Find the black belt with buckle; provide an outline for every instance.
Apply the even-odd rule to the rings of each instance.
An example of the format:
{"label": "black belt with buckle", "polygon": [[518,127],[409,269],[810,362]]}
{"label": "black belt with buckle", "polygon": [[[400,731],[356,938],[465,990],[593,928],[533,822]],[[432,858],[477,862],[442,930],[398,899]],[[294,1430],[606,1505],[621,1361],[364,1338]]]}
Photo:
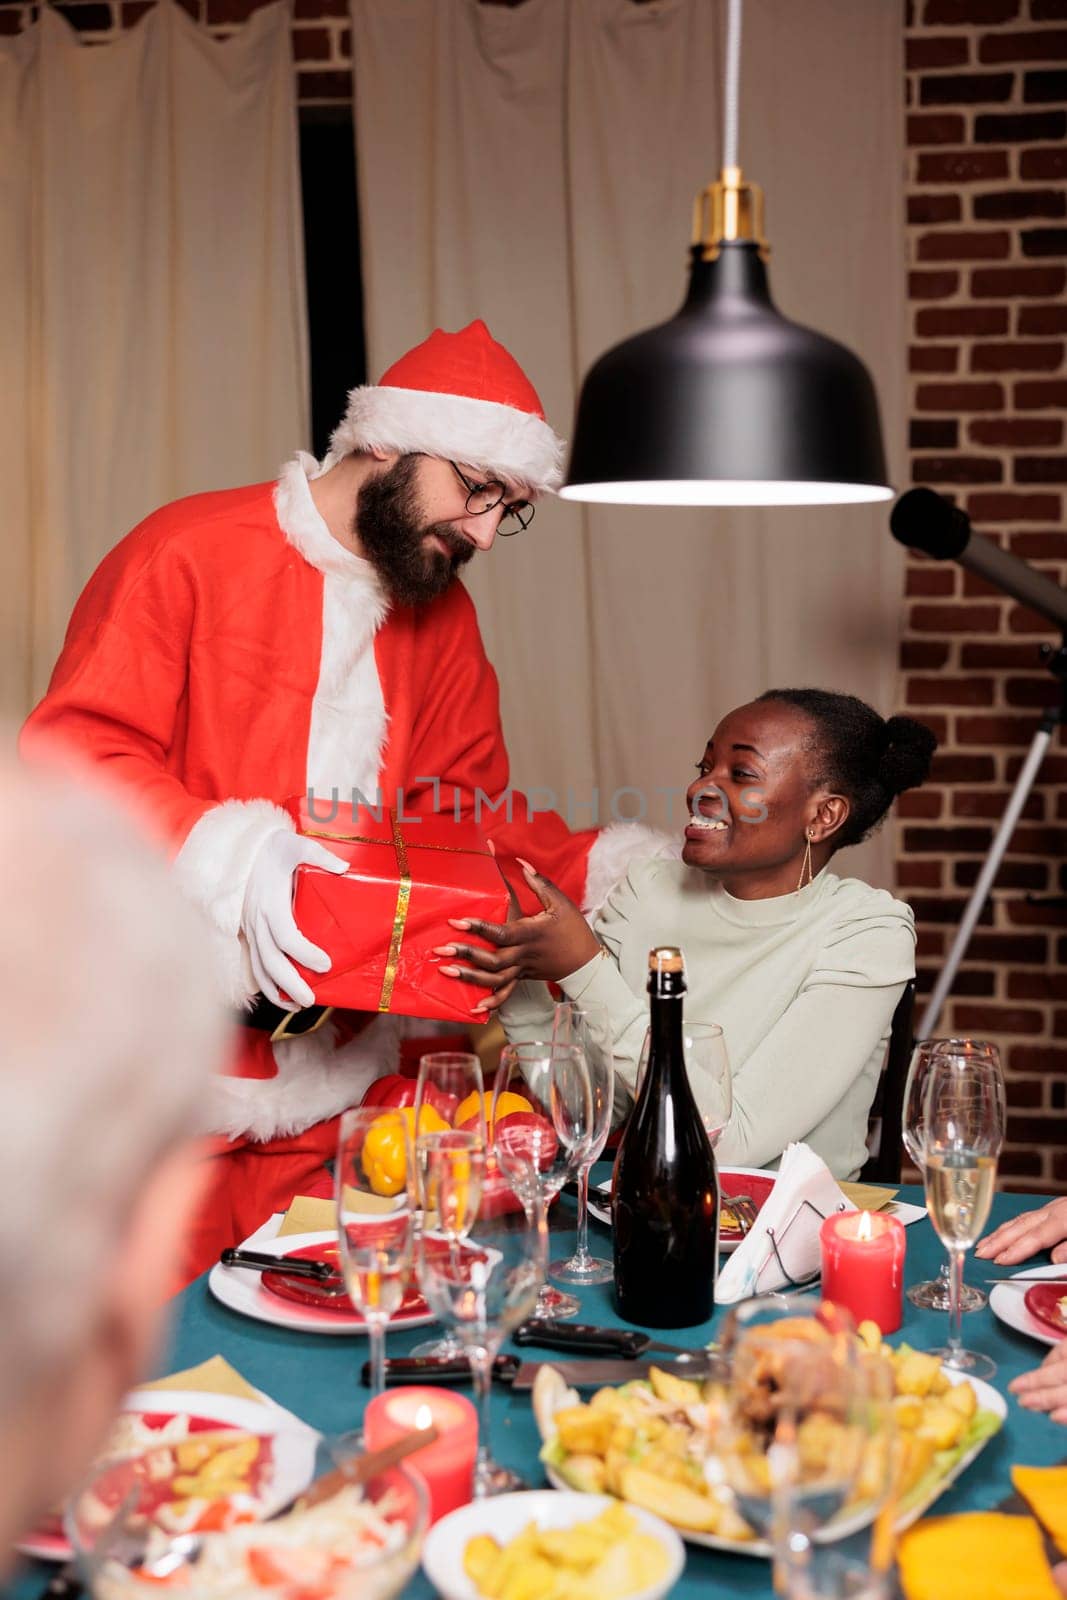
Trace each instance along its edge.
{"label": "black belt with buckle", "polygon": [[288,1010],[271,1002],[264,994],[258,993],[252,1008],[241,1012],[238,1017],[242,1025],[261,1031],[270,1032],[271,1042],[310,1035],[316,1031],[328,1020],[335,1007],[316,1005],[295,1011]]}

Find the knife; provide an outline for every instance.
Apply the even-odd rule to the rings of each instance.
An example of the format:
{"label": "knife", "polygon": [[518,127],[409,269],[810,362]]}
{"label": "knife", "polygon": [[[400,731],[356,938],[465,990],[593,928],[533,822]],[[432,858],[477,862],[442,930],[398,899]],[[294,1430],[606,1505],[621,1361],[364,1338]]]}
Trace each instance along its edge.
{"label": "knife", "polygon": [[1033,1283],[1063,1285],[1067,1285],[1067,1277],[1019,1274],[1015,1276],[997,1277],[987,1277],[981,1280],[985,1284],[995,1286],[999,1284],[1028,1284]]}
{"label": "knife", "polygon": [[[550,1365],[566,1383],[576,1388],[594,1388],[648,1378],[653,1365],[678,1376],[699,1379],[712,1374],[716,1370],[713,1358],[693,1371],[693,1364],[653,1363],[632,1359],[559,1362],[524,1362],[514,1355],[500,1355],[493,1361],[493,1379],[520,1393],[531,1390],[541,1369]],[[391,1384],[471,1381],[470,1363],[464,1358],[445,1360],[425,1358],[388,1358],[385,1363],[385,1381]],[[365,1362],[362,1371],[362,1383],[368,1387],[371,1381],[370,1362]]]}
{"label": "knife", "polygon": [[706,1364],[707,1352],[703,1347],[684,1347],[655,1340],[648,1334],[636,1329],[560,1322],[550,1318],[528,1320],[517,1327],[512,1336],[517,1345],[534,1345],[578,1354],[611,1355],[626,1358],[636,1358],[651,1350],[666,1352],[688,1361],[695,1359]]}
{"label": "knife", "polygon": [[342,1281],[338,1268],[325,1261],[298,1257],[280,1257],[269,1254],[237,1248],[226,1248],[220,1254],[220,1265],[264,1272],[271,1271],[286,1276],[303,1278],[325,1283],[332,1280]]}

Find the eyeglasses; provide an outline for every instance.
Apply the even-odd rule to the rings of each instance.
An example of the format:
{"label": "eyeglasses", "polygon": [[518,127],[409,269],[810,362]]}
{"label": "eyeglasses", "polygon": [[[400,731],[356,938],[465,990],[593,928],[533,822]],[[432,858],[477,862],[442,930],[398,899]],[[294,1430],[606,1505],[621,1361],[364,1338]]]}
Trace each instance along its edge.
{"label": "eyeglasses", "polygon": [[[493,510],[503,502],[506,491],[504,484],[493,480],[480,484],[469,479],[451,459],[450,465],[467,492],[466,507],[467,514],[480,515]],[[509,537],[527,529],[534,518],[535,507],[527,500],[517,500],[505,504],[502,518],[498,531],[502,537]]]}

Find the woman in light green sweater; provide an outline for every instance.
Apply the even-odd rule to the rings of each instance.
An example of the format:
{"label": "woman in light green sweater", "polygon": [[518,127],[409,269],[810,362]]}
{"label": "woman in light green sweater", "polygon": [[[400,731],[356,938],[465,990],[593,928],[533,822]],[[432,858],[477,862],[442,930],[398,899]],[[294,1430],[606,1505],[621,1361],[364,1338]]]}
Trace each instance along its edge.
{"label": "woman in light green sweater", "polygon": [[[865,1160],[867,1122],[896,1005],[914,970],[914,920],[909,906],[857,879],[837,877],[826,869],[835,851],[860,841],[883,819],[897,793],[924,781],[937,742],[928,728],[906,717],[883,718],[857,698],[818,690],[775,690],[725,716],[708,743],[688,791],[690,816],[680,860],[661,857],[633,866],[589,924],[555,886],[522,863],[544,910],[500,925],[458,920],[451,925],[489,940],[492,950],[456,943],[438,952],[466,963],[447,969],[493,991],[485,1009],[498,1007],[509,1036],[536,1039],[550,1023],[551,998],[544,982],[556,981],[571,1000],[605,1004],[611,1017],[619,1085],[632,1094],[647,1021],[647,952],[655,944],[681,945],[687,961],[687,1018],[722,1024],[733,1073],[734,1112],[716,1153],[727,1164],[770,1165],[794,1140],[806,1140],[840,1179],[856,1175]],[[704,1100],[703,1085],[693,1076],[698,1105]]]}

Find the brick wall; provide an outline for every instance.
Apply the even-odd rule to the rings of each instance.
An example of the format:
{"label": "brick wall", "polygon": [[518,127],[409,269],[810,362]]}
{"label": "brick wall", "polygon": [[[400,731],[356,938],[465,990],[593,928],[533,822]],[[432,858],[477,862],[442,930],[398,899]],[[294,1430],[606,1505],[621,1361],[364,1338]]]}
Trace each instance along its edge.
{"label": "brick wall", "polygon": [[[1067,535],[1064,531],[1067,285],[1067,0],[911,0],[906,10],[911,476],[962,503],[978,529],[1062,582],[1067,581]],[[898,857],[899,884],[918,914],[922,989],[929,992],[1043,707],[1054,697],[1053,681],[1038,663],[1038,644],[1057,639],[1044,621],[955,565],[909,557],[902,662],[905,709],[932,723],[943,743],[930,787],[902,799]],[[1053,746],[1016,834],[937,1032],[973,1032],[999,1041],[1009,1073],[1009,1136],[1001,1170],[1019,1188],[1067,1188],[1067,908],[1026,899],[1067,893],[1067,741]]]}
{"label": "brick wall", "polygon": [[[1066,582],[1067,538],[1064,529],[1067,297],[1067,0],[902,0],[906,30],[912,479],[959,499],[981,531]],[[1033,615],[954,565],[909,557],[902,652],[906,709],[932,723],[943,743],[931,786],[903,799],[898,834],[898,883],[917,911],[920,939],[920,1008],[965,903],[1052,682],[1037,664],[1037,645],[1055,636]],[[1046,763],[938,1030],[978,1032],[1001,1043],[1009,1073],[1011,1117],[1002,1171],[1021,1188],[1067,1188],[1067,909],[1025,898],[1067,893],[1067,745],[1061,736]],[[294,0],[293,47],[300,103],[306,109],[352,103],[347,0]],[[139,19],[152,0],[68,0],[56,7],[91,41]],[[260,0],[180,0],[194,17],[221,38],[247,18]],[[29,0],[0,0],[0,34],[17,32],[37,14]]]}

